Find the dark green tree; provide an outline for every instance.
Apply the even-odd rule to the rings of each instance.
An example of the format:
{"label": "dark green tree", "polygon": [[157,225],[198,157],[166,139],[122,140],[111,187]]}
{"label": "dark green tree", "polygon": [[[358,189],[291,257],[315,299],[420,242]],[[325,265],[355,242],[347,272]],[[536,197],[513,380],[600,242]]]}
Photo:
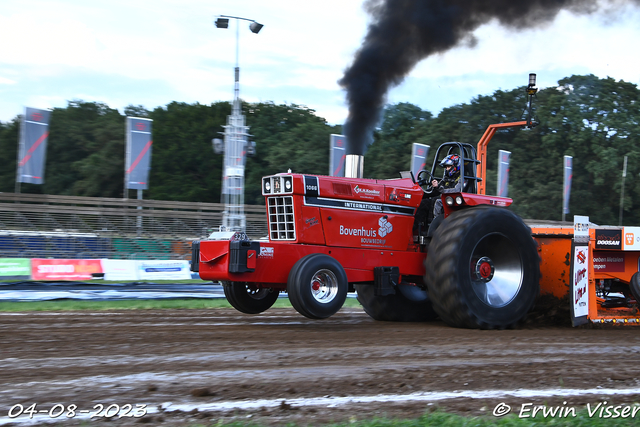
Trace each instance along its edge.
{"label": "dark green tree", "polygon": [[128,105],[128,106],[124,108],[124,115],[128,117],[130,117],[149,118],[150,114],[150,110],[149,112],[144,106],[140,105]]}
{"label": "dark green tree", "polygon": [[0,163],[2,166],[0,169],[0,192],[11,192],[15,191],[16,172],[16,162],[18,149],[20,122],[19,117],[17,117],[8,123],[0,123]]}
{"label": "dark green tree", "polygon": [[317,116],[314,110],[293,104],[287,105],[277,105],[273,103],[257,103],[243,106],[252,137],[256,142],[256,155],[247,159],[246,177],[245,202],[251,204],[264,204],[264,198],[261,193],[261,176],[284,172],[290,169],[294,172],[327,175],[329,167],[329,153],[330,133],[340,133],[340,128],[329,126],[323,118]]}
{"label": "dark green tree", "polygon": [[[569,220],[573,214],[587,214],[596,223],[617,224],[621,187],[622,162],[625,155],[629,158],[624,201],[624,223],[633,224],[640,222],[640,216],[634,208],[640,195],[637,183],[640,170],[637,166],[640,148],[638,142],[640,111],[640,93],[635,85],[611,79],[599,79],[594,76],[573,76],[560,81],[558,86],[541,90],[534,103],[535,114],[539,120],[539,126],[526,130],[516,128],[498,131],[488,146],[487,173],[487,194],[495,194],[498,150],[503,149],[511,152],[509,196],[514,199],[513,210],[525,218],[560,220],[562,216],[563,173],[562,164],[564,154],[573,156],[574,165],[571,191]],[[510,91],[497,91],[492,95],[478,97],[471,102],[444,109],[438,117],[412,130],[411,139],[431,145],[429,165],[438,146],[444,141],[461,141],[476,145],[489,124],[518,121],[523,118],[527,101],[525,90],[521,87]]]}
{"label": "dark green tree", "polygon": [[207,105],[172,102],[165,107],[158,107],[149,114],[153,122],[153,148],[148,193],[145,197],[158,200],[194,201],[220,203],[223,156],[213,152],[212,139],[219,137],[231,108],[229,103],[223,102]]}
{"label": "dark green tree", "polygon": [[[498,149],[511,151],[509,196],[514,199],[513,210],[525,218],[559,220],[562,212],[562,160],[564,155],[573,156],[574,164],[569,220],[573,214],[588,214],[595,223],[618,224],[623,158],[629,157],[624,196],[624,224],[640,224],[640,176],[640,93],[634,84],[591,76],[571,76],[539,92],[534,105],[539,125],[532,129],[510,129],[498,131],[488,147],[486,184],[488,194],[495,194]],[[232,107],[226,101],[205,105],[173,102],[150,112],[141,106],[129,105],[123,115],[101,103],[70,101],[67,107],[52,111],[44,186],[22,184],[22,192],[111,197],[123,197],[125,115],[153,118],[153,144],[149,190],[144,194],[147,199],[220,202],[223,156],[213,152],[211,139],[220,137]],[[524,87],[475,98],[469,103],[446,108],[436,117],[412,104],[402,103],[387,106],[365,159],[365,176],[372,178],[395,178],[399,171],[408,169],[412,142],[430,144],[429,169],[439,144],[449,141],[469,142],[475,146],[489,124],[523,120],[527,102]],[[329,134],[342,132],[339,126],[330,126],[310,108],[294,105],[267,103],[242,104],[252,141],[256,141],[256,156],[246,159],[245,203],[262,204],[260,177],[287,171],[327,175],[328,171]],[[17,117],[10,123],[0,123],[0,155],[4,166],[0,171],[0,191],[14,191],[19,125]]]}
{"label": "dark green tree", "polygon": [[77,101],[71,101],[65,109],[55,108],[51,113],[49,143],[47,149],[45,176],[42,192],[47,194],[74,195],[96,197],[122,197],[124,173],[124,118],[118,111],[100,103]]}
{"label": "dark green tree", "polygon": [[374,141],[367,151],[364,166],[364,173],[366,177],[375,178],[397,178],[399,172],[410,169],[411,144],[415,142],[422,143],[423,141],[416,129],[427,126],[431,122],[432,114],[410,103],[399,103],[397,104],[389,105],[384,109],[382,121],[374,136]]}

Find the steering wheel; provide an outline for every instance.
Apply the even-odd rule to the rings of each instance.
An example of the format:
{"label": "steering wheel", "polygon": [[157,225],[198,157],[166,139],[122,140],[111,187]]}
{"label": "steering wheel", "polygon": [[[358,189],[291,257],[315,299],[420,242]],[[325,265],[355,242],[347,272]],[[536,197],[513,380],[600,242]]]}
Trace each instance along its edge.
{"label": "steering wheel", "polygon": [[434,180],[436,180],[430,172],[426,170],[423,170],[418,173],[417,180],[417,184],[422,188],[424,193],[428,195],[432,195],[435,189],[431,183]]}

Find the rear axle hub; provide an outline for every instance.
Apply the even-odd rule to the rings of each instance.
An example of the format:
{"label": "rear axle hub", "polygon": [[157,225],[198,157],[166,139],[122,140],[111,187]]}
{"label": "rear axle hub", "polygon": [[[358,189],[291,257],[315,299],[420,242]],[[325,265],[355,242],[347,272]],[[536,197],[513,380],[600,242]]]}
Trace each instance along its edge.
{"label": "rear axle hub", "polygon": [[482,257],[475,263],[474,272],[476,279],[482,281],[487,282],[491,280],[494,275],[495,269],[494,265],[492,261],[489,257]]}

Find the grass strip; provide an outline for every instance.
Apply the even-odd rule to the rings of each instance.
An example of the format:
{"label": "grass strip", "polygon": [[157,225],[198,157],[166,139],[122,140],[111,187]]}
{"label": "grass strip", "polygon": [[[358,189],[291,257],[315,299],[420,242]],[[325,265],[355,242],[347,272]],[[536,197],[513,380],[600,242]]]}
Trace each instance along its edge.
{"label": "grass strip", "polygon": [[[173,309],[221,309],[232,308],[225,298],[208,299],[192,298],[190,299],[150,299],[146,300],[140,299],[116,300],[84,300],[62,299],[43,301],[26,301],[22,302],[0,301],[0,312],[58,311],[72,311],[91,310],[95,311],[106,310],[128,310]],[[272,308],[292,308],[288,298],[279,298]],[[355,298],[348,298],[343,307],[361,307]]]}
{"label": "grass strip", "polygon": [[[350,417],[349,421],[322,425],[312,424],[317,427],[494,427],[530,427],[534,426],[555,427],[622,427],[639,425],[638,416],[634,418],[629,417],[625,418],[599,417],[597,413],[589,417],[587,410],[577,411],[575,417],[571,415],[567,417],[545,417],[539,414],[534,418],[519,418],[517,414],[512,414],[502,417],[496,417],[489,414],[482,416],[464,416],[445,412],[440,409],[426,414],[416,419],[391,419],[387,418],[359,419],[355,416]],[[242,421],[234,421],[228,423],[220,422],[208,425],[219,427],[266,427],[266,424]],[[290,423],[287,427],[298,427],[298,424]],[[197,424],[192,424],[191,427],[204,426]]]}

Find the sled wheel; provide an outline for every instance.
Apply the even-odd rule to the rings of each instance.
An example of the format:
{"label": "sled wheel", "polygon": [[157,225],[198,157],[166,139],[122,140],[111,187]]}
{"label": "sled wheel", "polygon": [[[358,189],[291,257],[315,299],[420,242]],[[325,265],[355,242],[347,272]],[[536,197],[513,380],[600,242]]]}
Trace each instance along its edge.
{"label": "sled wheel", "polygon": [[298,260],[291,270],[288,277],[287,290],[291,304],[303,316],[313,319],[322,319],[327,318],[336,313],[344,304],[348,289],[348,284],[346,274],[340,263],[330,256],[323,254],[310,254]]}
{"label": "sled wheel", "polygon": [[457,327],[491,329],[511,328],[517,325],[532,307],[539,293],[539,258],[536,245],[529,229],[519,217],[507,209],[484,206],[479,206],[452,213],[434,233],[425,264],[425,280],[434,309],[447,324]]}
{"label": "sled wheel", "polygon": [[640,272],[636,272],[632,277],[630,283],[630,290],[636,301],[637,306],[640,307]]}
{"label": "sled wheel", "polygon": [[437,315],[433,309],[431,302],[426,291],[416,286],[400,285],[398,291],[395,295],[379,296],[374,295],[374,285],[354,285],[357,292],[357,299],[363,307],[364,311],[375,320],[382,321],[411,322],[418,322],[431,321],[436,319]]}
{"label": "sled wheel", "polygon": [[279,290],[268,288],[258,288],[255,283],[241,282],[222,282],[225,296],[228,302],[237,310],[243,313],[250,314],[256,314],[261,313],[272,307],[278,298]]}

